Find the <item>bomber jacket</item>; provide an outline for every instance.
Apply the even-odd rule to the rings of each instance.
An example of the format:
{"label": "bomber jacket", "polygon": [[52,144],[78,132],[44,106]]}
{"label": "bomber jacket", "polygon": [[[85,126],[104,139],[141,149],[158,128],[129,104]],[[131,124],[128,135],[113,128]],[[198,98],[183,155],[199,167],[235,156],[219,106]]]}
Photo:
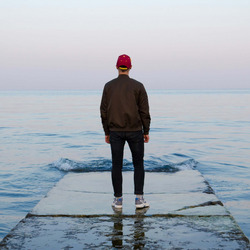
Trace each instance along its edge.
{"label": "bomber jacket", "polygon": [[150,117],[148,99],[146,91],[143,84],[131,78],[127,75],[119,75],[118,77],[110,81],[104,86],[102,98],[100,108],[102,123],[105,135],[109,135],[110,131],[137,131],[142,130],[145,135],[149,134],[150,125]]}

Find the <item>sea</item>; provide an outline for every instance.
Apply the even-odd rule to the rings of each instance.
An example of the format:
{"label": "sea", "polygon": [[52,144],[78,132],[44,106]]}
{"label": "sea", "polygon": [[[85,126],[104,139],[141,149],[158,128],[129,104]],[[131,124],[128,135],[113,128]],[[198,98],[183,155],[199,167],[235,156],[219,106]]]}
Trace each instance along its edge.
{"label": "sea", "polygon": [[[111,160],[110,145],[105,144],[99,110],[102,90],[89,91],[0,91],[0,241],[46,194],[63,176],[70,172],[80,172],[111,171]],[[191,168],[199,170],[212,187],[216,194],[233,216],[247,237],[250,239],[250,94],[249,90],[148,90],[150,109],[152,120],[150,134],[150,142],[145,145],[145,168],[147,172],[173,172]],[[130,151],[126,145],[124,156],[124,171],[133,171]]]}

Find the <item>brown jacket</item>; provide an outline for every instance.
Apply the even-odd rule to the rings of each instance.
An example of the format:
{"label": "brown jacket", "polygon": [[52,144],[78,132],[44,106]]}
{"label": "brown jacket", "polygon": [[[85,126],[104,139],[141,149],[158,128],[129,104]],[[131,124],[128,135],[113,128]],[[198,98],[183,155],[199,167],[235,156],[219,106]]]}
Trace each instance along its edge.
{"label": "brown jacket", "polygon": [[107,136],[110,131],[138,131],[143,129],[145,135],[149,133],[150,122],[151,118],[150,117],[148,99],[146,91],[143,84],[131,78],[127,75],[119,75],[118,77],[112,80],[105,85],[103,92],[100,108],[102,122],[104,131]]}

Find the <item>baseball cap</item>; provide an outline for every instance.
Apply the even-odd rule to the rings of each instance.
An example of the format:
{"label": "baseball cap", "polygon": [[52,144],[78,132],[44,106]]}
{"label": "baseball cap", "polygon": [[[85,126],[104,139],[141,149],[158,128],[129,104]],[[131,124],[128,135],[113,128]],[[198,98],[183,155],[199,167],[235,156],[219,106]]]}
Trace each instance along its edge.
{"label": "baseball cap", "polygon": [[130,69],[132,67],[131,63],[131,59],[128,55],[124,54],[122,56],[121,54],[118,58],[117,62],[116,67],[121,69],[123,70]]}

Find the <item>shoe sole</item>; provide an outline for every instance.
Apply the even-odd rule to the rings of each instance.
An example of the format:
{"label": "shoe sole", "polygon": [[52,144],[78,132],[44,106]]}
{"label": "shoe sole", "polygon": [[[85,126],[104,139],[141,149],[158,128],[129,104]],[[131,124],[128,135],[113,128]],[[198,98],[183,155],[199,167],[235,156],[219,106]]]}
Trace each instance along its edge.
{"label": "shoe sole", "polygon": [[122,205],[113,205],[111,206],[117,209],[122,209]]}
{"label": "shoe sole", "polygon": [[136,205],[136,208],[139,209],[145,208],[149,207],[149,205],[141,204],[140,205]]}

